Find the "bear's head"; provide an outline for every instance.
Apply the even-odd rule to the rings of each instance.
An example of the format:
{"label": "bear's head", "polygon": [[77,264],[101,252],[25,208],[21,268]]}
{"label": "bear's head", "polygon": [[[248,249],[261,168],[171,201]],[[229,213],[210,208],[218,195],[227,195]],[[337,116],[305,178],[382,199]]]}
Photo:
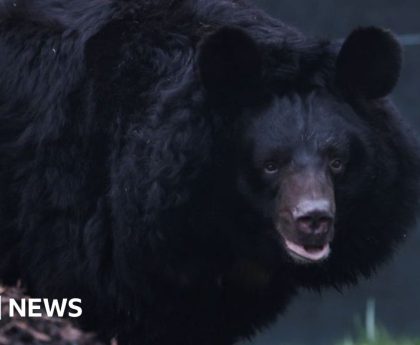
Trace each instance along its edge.
{"label": "bear's head", "polygon": [[314,73],[301,64],[301,75],[293,81],[272,80],[272,67],[258,41],[240,29],[225,26],[202,41],[198,58],[198,68],[208,101],[214,112],[232,120],[233,125],[226,131],[225,139],[233,149],[227,153],[232,164],[226,163],[225,169],[230,171],[233,177],[231,182],[240,202],[247,206],[240,208],[244,220],[251,213],[260,219],[255,232],[271,239],[272,244],[294,268],[298,278],[306,285],[353,282],[360,273],[368,275],[377,264],[382,262],[405,235],[408,227],[414,221],[418,195],[419,160],[417,146],[386,97],[396,85],[401,67],[401,46],[390,32],[374,27],[357,29],[338,47],[331,44],[331,61],[323,54],[324,66]]}

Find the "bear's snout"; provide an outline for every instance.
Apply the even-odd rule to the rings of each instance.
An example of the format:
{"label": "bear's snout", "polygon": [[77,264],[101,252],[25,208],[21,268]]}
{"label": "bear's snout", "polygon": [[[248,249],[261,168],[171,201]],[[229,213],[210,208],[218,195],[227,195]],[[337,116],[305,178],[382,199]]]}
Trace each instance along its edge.
{"label": "bear's snout", "polygon": [[288,253],[298,262],[317,262],[326,259],[330,253],[330,244],[333,238],[334,232],[335,208],[334,192],[331,180],[326,173],[308,168],[307,170],[291,174],[284,179],[280,201],[279,224],[278,229],[284,240],[285,247]]}
{"label": "bear's snout", "polygon": [[319,209],[314,208],[314,209],[295,218],[294,219],[295,227],[297,231],[303,234],[311,236],[314,235],[314,236],[323,235],[329,232],[333,225],[334,220],[334,216],[331,212],[327,210]]}

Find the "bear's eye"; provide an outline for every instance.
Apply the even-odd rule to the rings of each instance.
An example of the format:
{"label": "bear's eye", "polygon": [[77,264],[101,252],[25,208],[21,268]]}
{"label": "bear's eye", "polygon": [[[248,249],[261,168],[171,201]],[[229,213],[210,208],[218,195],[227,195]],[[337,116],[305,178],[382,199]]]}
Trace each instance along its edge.
{"label": "bear's eye", "polygon": [[271,174],[276,173],[278,171],[278,167],[276,163],[272,161],[266,161],[264,165],[264,169],[266,173]]}
{"label": "bear's eye", "polygon": [[337,174],[342,172],[344,168],[344,165],[342,160],[338,158],[336,158],[331,160],[329,165],[331,170],[334,174]]}

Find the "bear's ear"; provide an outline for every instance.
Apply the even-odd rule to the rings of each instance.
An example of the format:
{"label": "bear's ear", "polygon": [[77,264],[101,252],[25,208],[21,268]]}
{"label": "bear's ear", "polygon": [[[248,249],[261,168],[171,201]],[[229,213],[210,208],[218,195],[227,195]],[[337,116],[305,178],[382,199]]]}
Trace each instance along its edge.
{"label": "bear's ear", "polygon": [[209,95],[223,102],[248,102],[253,98],[255,98],[257,93],[261,91],[260,87],[262,79],[262,57],[259,49],[256,43],[249,35],[239,28],[231,27],[223,27],[206,37],[200,44],[198,56],[198,66],[201,80]]}
{"label": "bear's ear", "polygon": [[338,55],[336,65],[336,81],[338,85],[344,92],[369,99],[381,98],[387,96],[394,88],[398,80],[401,68],[402,60],[402,50],[399,43],[391,32],[375,27],[368,27],[354,30],[344,42]]}

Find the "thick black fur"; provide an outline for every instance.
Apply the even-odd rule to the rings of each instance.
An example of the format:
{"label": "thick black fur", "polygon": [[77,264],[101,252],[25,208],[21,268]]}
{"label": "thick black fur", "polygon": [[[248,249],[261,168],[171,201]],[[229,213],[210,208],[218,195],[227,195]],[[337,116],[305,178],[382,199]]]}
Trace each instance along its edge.
{"label": "thick black fur", "polygon": [[[301,286],[316,288],[354,283],[360,275],[367,276],[392,253],[414,220],[418,197],[419,158],[416,143],[390,102],[384,98],[398,80],[400,49],[389,33],[374,29],[372,34],[347,42],[336,64],[338,45],[309,39],[240,0],[79,0],[1,0],[0,5],[0,275],[7,284],[20,279],[32,295],[51,297],[81,297],[84,309],[82,325],[100,333],[105,338],[118,337],[121,344],[164,345],[232,344],[271,323]],[[291,260],[274,234],[266,229],[271,195],[248,158],[254,154],[245,143],[244,135],[251,131],[252,145],[263,140],[274,127],[277,146],[298,142],[301,121],[316,139],[327,132],[349,152],[349,172],[335,182],[337,206],[336,236],[331,257],[323,264],[302,267]],[[356,50],[373,42],[375,52],[387,56],[381,70],[375,69],[381,55],[355,67],[351,62]],[[358,140],[343,141],[349,133]],[[244,188],[240,175],[249,176]]]}

